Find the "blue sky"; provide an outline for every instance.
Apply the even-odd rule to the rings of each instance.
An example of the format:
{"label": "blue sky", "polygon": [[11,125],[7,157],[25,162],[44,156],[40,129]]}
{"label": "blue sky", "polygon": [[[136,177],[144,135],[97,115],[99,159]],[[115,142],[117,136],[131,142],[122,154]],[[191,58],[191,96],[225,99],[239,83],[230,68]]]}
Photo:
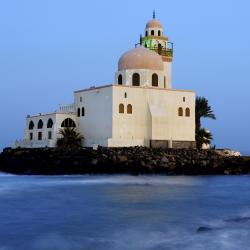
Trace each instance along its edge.
{"label": "blue sky", "polygon": [[192,0],[186,1],[182,0],[168,1],[163,0],[153,1],[135,1],[129,0],[123,1],[41,0],[10,0],[6,1],[0,0],[0,103],[1,107],[0,140],[0,149],[9,145],[17,138],[22,138],[25,125],[25,115],[56,110],[59,104],[73,103],[73,91],[89,86],[113,83],[114,74],[117,69],[117,62],[122,53],[131,48],[138,42],[139,36],[144,30],[146,22],[152,17],[152,10],[155,9],[157,17],[162,23],[165,29],[165,33],[174,44],[175,52],[173,71],[173,86],[178,89],[191,89],[196,91],[197,95],[205,96],[214,110],[218,119],[214,121],[204,121],[203,125],[211,130],[214,136],[214,144],[218,147],[228,147],[250,154],[249,142],[250,138],[250,60],[250,2],[246,0],[233,1],[229,0],[212,0],[208,1]]}

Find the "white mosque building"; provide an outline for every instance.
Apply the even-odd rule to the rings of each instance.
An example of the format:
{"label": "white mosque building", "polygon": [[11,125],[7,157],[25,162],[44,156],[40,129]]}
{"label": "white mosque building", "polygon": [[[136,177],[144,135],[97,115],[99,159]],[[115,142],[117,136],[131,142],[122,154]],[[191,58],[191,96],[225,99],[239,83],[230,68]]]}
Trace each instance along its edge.
{"label": "white mosque building", "polygon": [[74,103],[70,105],[61,106],[57,112],[51,113],[42,113],[32,116],[28,115],[26,118],[26,126],[24,136],[24,140],[15,142],[15,147],[37,148],[38,147],[55,147],[57,139],[59,136],[59,130],[66,127],[76,127],[79,132],[84,136],[83,146],[90,147],[98,145],[106,147],[120,147],[139,146],[154,147],[177,148],[190,148],[195,147],[195,92],[188,90],[177,90],[172,87],[172,71],[173,49],[172,43],[168,43],[168,37],[164,35],[163,27],[159,21],[155,19],[155,14],[152,19],[146,25],[144,36],[140,38],[140,43],[134,48],[123,54],[120,58],[118,64],[118,69],[115,75],[115,80],[113,84],[79,90],[74,92]]}

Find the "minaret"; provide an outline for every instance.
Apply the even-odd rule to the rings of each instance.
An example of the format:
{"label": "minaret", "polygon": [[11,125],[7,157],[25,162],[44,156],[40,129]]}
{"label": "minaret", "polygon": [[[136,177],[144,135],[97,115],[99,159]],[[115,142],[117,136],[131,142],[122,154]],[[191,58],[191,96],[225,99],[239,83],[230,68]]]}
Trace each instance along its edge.
{"label": "minaret", "polygon": [[172,88],[172,71],[173,49],[173,43],[168,42],[168,37],[164,36],[163,33],[163,28],[161,24],[156,18],[156,15],[154,10],[153,13],[153,19],[149,21],[146,25],[145,32],[145,36],[140,39],[140,44],[145,47],[156,52],[157,53],[162,56],[162,58],[164,65],[164,87],[167,88]]}

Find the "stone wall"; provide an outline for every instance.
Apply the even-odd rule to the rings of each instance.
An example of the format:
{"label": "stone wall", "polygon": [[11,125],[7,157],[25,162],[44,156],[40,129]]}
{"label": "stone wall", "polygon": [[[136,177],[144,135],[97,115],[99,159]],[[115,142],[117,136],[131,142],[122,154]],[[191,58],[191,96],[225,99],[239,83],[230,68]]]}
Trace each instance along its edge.
{"label": "stone wall", "polygon": [[233,174],[250,174],[250,157],[235,157],[223,156],[219,154],[214,150],[178,149],[155,149],[143,147],[131,147],[129,148],[99,148],[95,150],[88,148],[64,151],[50,148],[38,149],[6,149],[0,156],[0,170],[5,172],[19,174],[43,174],[47,175],[60,174],[113,174],[117,173],[138,174],[157,174],[180,175],[200,175]]}

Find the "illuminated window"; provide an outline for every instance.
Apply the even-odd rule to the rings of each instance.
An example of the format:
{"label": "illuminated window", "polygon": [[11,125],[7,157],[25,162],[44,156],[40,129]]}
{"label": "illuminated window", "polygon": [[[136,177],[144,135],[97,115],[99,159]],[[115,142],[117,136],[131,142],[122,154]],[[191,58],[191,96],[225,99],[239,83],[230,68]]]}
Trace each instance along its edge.
{"label": "illuminated window", "polygon": [[123,104],[119,104],[119,113],[124,113],[124,105]]}
{"label": "illuminated window", "polygon": [[183,108],[179,107],[178,112],[178,116],[183,116]]}
{"label": "illuminated window", "polygon": [[128,114],[132,114],[132,106],[133,105],[129,104],[127,106],[127,112]]}
{"label": "illuminated window", "polygon": [[132,85],[135,86],[140,86],[140,75],[138,73],[134,73],[132,77]]}
{"label": "illuminated window", "polygon": [[152,77],[152,86],[157,87],[158,85],[158,75],[157,74],[153,74]]}
{"label": "illuminated window", "polygon": [[190,110],[191,109],[187,108],[186,107],[185,114],[186,117],[190,117]]}

